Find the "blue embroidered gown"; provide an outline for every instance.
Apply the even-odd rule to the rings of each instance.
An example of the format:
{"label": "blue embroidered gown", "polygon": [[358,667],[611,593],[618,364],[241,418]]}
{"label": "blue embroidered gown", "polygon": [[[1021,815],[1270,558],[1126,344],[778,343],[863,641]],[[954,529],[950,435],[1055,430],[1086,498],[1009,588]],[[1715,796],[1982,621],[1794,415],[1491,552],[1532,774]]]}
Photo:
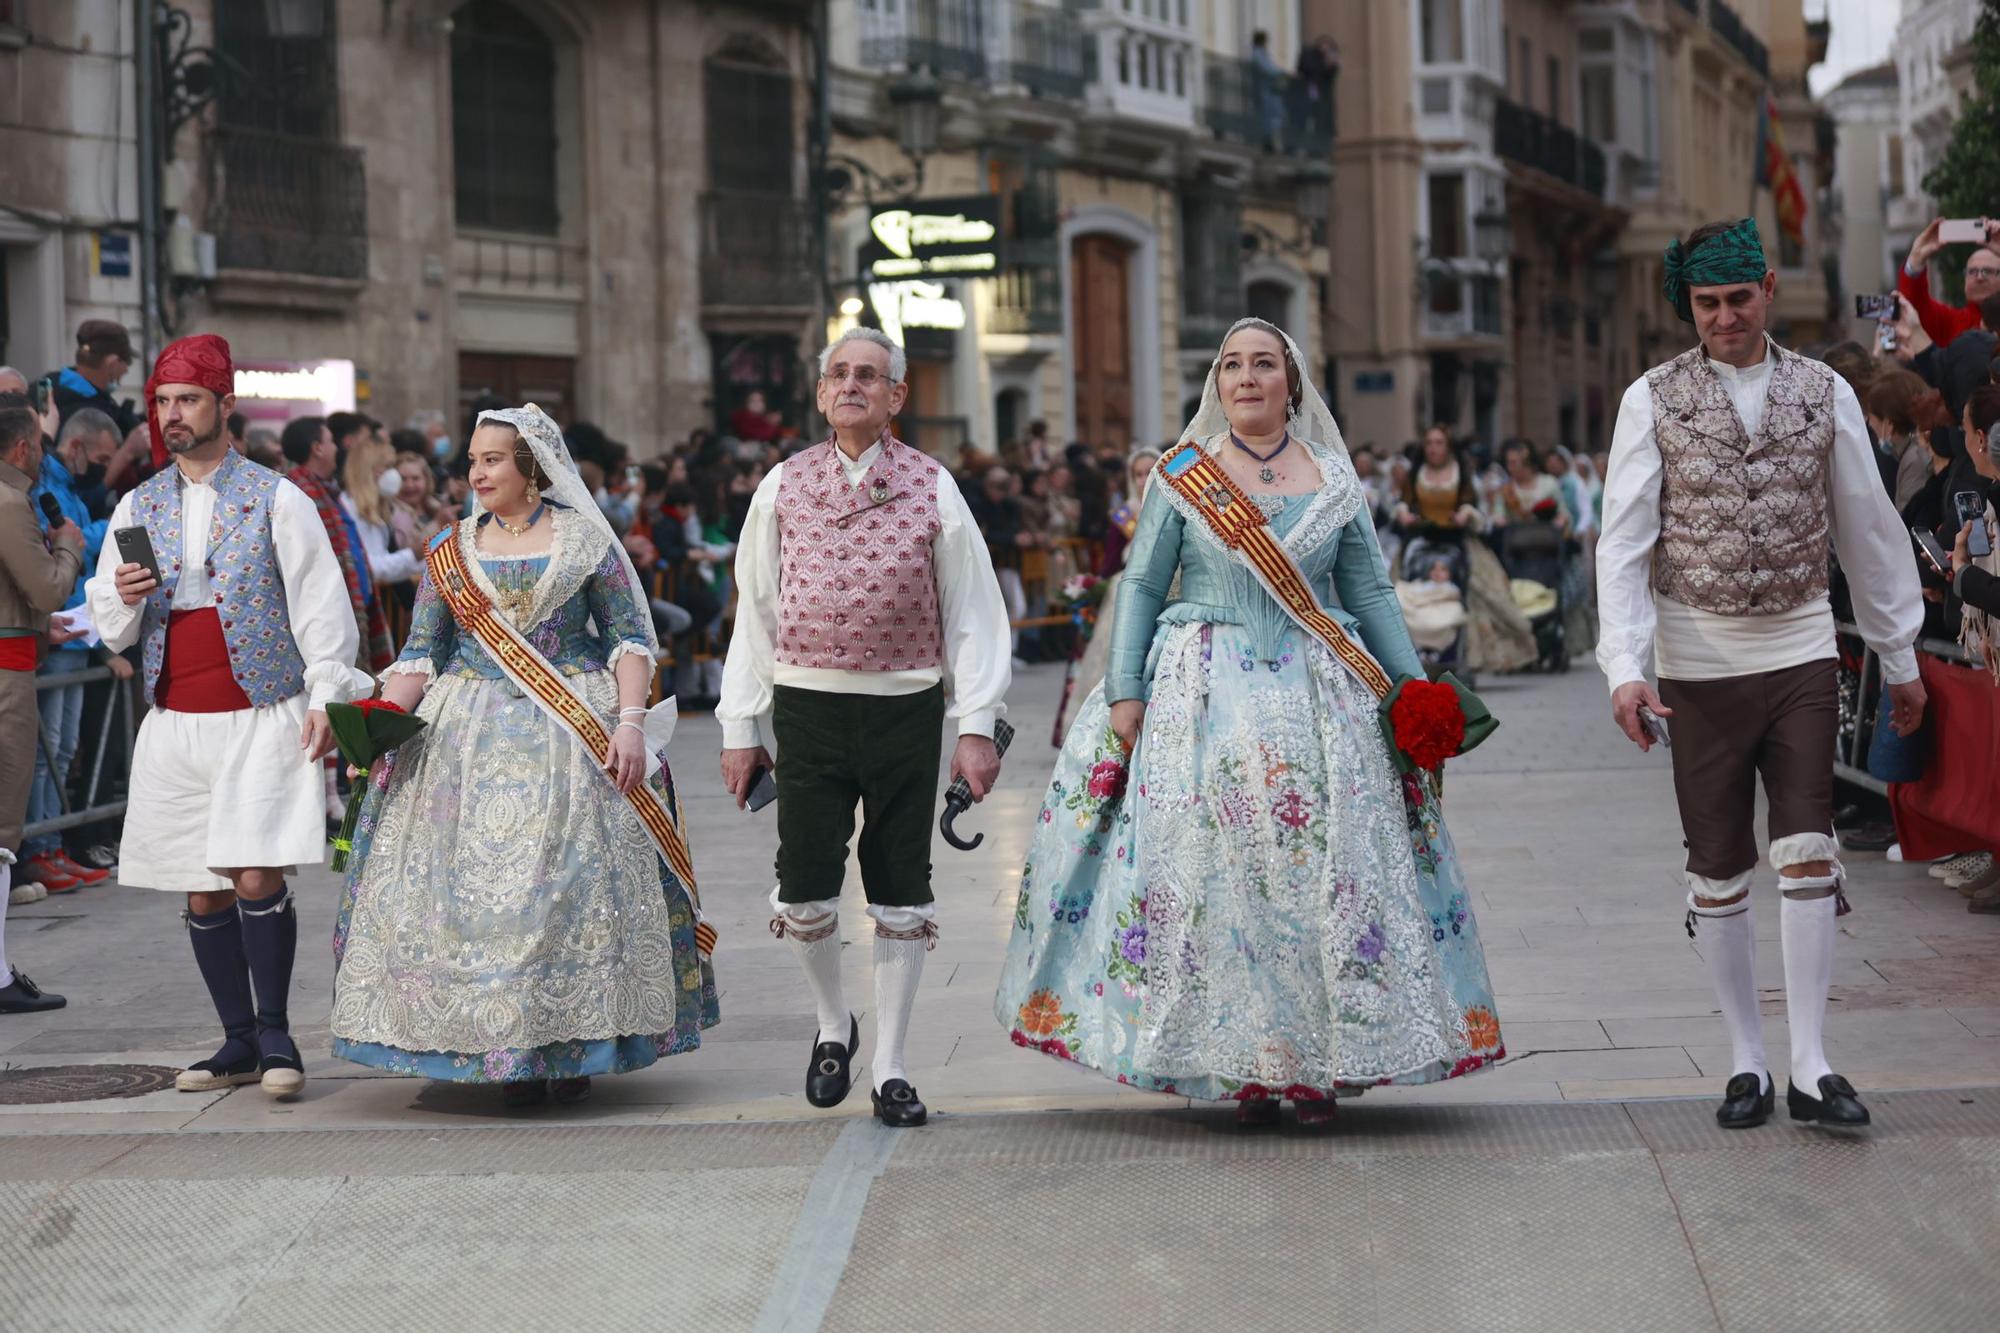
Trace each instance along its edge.
{"label": "blue embroidered gown", "polygon": [[[1022,880],[995,1016],[1016,1043],[1093,1068],[1121,1083],[1207,1100],[1329,1097],[1336,1088],[1435,1081],[1479,1068],[1505,1053],[1468,895],[1440,809],[1421,784],[1398,777],[1380,731],[1373,691],[1293,622],[1168,485],[1150,486],[1121,584],[1107,679],[1083,702],[1048,787]],[[1328,611],[1394,676],[1422,674],[1384,570],[1357,480],[1343,455],[1314,449],[1327,483],[1316,494],[1259,501]],[[1147,698],[1149,707],[1129,769],[1109,721],[1108,698]],[[1176,570],[1182,578],[1179,600],[1167,602]]]}
{"label": "blue embroidered gown", "polygon": [[[397,670],[432,678],[418,711],[428,728],[372,773],[335,936],[334,1054],[359,1063],[438,1080],[488,1082],[625,1072],[700,1044],[701,1031],[719,1018],[713,973],[696,949],[692,906],[632,810],[581,744],[511,683],[476,639],[463,633],[426,576]],[[611,726],[619,709],[611,666],[625,653],[647,649],[621,561],[579,519],[554,509],[554,539],[549,557],[480,558],[472,519],[459,526],[468,566],[495,604]],[[663,765],[652,781],[677,814],[670,774]]]}

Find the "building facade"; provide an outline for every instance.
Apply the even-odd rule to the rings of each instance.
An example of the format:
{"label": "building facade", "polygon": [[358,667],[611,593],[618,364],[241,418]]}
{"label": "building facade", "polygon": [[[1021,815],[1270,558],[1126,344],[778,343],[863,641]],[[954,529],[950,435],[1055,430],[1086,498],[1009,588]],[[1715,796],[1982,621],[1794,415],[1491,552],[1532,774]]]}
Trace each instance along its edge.
{"label": "building facade", "polygon": [[[1617,400],[1631,379],[1692,341],[1660,299],[1661,255],[1668,242],[1706,221],[1751,213],[1760,217],[1781,286],[1776,334],[1794,342],[1824,336],[1827,293],[1819,262],[1819,112],[1804,95],[1804,73],[1825,30],[1809,31],[1797,0],[1388,0],[1363,6],[1323,0],[1306,4],[1307,26],[1332,30],[1349,57],[1342,87],[1327,341],[1351,438],[1397,448],[1435,421],[1489,446],[1511,435],[1591,451],[1607,447]],[[1780,243],[1769,187],[1759,184],[1760,115],[1772,98],[1780,136],[1811,207],[1802,246]]]}
{"label": "building facade", "polygon": [[1878,295],[1894,292],[1897,271],[1907,253],[1907,238],[1899,249],[1888,224],[1888,205],[1904,194],[1906,166],[1899,114],[1900,100],[1896,64],[1886,63],[1852,73],[1821,99],[1835,127],[1835,166],[1829,194],[1839,239],[1838,292],[1836,299],[1847,336],[1872,348],[1876,334],[1876,322],[1855,318],[1853,296]]}
{"label": "building facade", "polygon": [[[128,236],[134,276],[142,269],[145,211],[133,186],[150,108],[158,176],[158,311],[150,341],[197,329],[224,334],[241,360],[279,369],[352,361],[362,408],[393,422],[420,408],[463,408],[482,392],[541,404],[563,421],[588,417],[643,451],[719,420],[730,397],[755,384],[796,419],[805,398],[800,366],[819,312],[807,248],[805,148],[812,109],[812,3],[675,0],[319,0],[300,35],[271,29],[272,7],[253,3],[19,0],[10,7],[24,76],[49,79],[47,96],[23,98],[24,124],[0,126],[0,235],[11,248],[29,209],[63,257],[26,295],[10,280],[8,302],[44,311],[37,347],[89,314],[110,314],[140,330],[147,302],[136,276],[118,281],[89,268],[108,227]],[[132,54],[150,16],[166,78],[143,99]],[[43,150],[70,123],[105,136]]]}
{"label": "building facade", "polygon": [[[132,5],[115,0],[13,0],[0,5],[0,88],[10,92],[0,96],[0,364],[13,364],[31,376],[68,365],[78,325],[88,318],[111,318],[137,329],[141,310],[136,219],[139,211],[132,54],[137,33]],[[127,388],[136,397],[137,379]]]}
{"label": "building facade", "polygon": [[[833,328],[862,321],[899,332],[911,359],[911,402],[898,427],[917,444],[944,458],[968,442],[991,452],[1045,421],[1050,439],[1116,449],[1170,442],[1190,415],[1227,326],[1243,314],[1263,315],[1291,332],[1316,370],[1320,363],[1332,82],[1299,75],[1299,54],[1312,39],[1295,0],[1138,0],[1068,4],[1030,0],[856,0],[831,7],[825,275]],[[991,234],[990,245],[968,240],[938,264],[884,251],[882,236],[905,215],[935,232],[956,217],[961,235]],[[935,143],[909,145],[898,121],[910,91],[936,87]]]}

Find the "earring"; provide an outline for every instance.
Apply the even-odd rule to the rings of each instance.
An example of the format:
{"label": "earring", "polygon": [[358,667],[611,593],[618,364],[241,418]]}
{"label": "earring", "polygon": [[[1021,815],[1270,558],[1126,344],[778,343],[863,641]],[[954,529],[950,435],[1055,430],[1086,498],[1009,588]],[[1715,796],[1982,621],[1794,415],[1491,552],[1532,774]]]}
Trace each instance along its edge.
{"label": "earring", "polygon": [[541,493],[534,479],[530,478],[527,483],[526,492],[526,501],[531,509],[540,503]]}

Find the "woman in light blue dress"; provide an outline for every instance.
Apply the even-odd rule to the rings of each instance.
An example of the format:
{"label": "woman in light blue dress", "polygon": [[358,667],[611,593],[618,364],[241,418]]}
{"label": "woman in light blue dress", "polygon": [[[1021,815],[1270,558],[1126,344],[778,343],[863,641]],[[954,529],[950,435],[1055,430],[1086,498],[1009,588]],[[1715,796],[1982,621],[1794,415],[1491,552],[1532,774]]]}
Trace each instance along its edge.
{"label": "woman in light blue dress", "polygon": [[426,571],[405,649],[385,674],[385,695],[429,724],[372,772],[335,937],[334,1054],[350,1061],[434,1080],[505,1084],[509,1105],[582,1098],[593,1075],[631,1071],[697,1045],[719,1016],[713,972],[695,946],[696,909],[622,792],[645,781],[678,818],[669,770],[646,756],[665,742],[641,720],[656,651],[648,603],[627,558],[576,474],[554,423],[532,406],[483,414],[473,442],[477,510],[438,540],[458,542],[473,583],[612,733],[609,769],[513,679],[479,638],[460,625]]}
{"label": "woman in light blue dress", "polygon": [[[1237,1101],[1241,1119],[1268,1123],[1289,1098],[1307,1123],[1328,1118],[1336,1095],[1383,1084],[1432,1082],[1481,1068],[1505,1054],[1467,890],[1437,802],[1423,783],[1399,775],[1379,726],[1376,693],[1283,610],[1171,485],[1149,487],[1116,608],[1108,676],[1081,706],[1047,791],[1023,877],[995,1015],[1017,1043],[1093,1068],[1121,1083],[1204,1100]],[[1333,422],[1287,336],[1264,321],[1244,320],[1232,329],[1211,369],[1201,410],[1186,433],[1254,499],[1326,608],[1393,678],[1424,674],[1386,577],[1363,494]]]}

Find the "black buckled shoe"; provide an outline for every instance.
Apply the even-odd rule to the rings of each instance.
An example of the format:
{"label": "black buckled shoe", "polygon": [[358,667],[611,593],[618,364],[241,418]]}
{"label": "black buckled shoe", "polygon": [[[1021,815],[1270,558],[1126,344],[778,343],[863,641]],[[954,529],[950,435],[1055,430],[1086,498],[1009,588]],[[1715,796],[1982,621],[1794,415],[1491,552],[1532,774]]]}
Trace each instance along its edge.
{"label": "black buckled shoe", "polygon": [[1845,1077],[1829,1073],[1819,1079],[1817,1085],[1820,1095],[1816,1098],[1802,1092],[1788,1081],[1788,1109],[1791,1120],[1816,1123],[1827,1127],[1848,1128],[1866,1126],[1871,1123],[1870,1113],[1859,1101],[1855,1090]]}
{"label": "black buckled shoe", "polygon": [[927,1122],[927,1109],[908,1082],[901,1079],[889,1079],[882,1088],[871,1093],[875,1114],[885,1126],[897,1128],[916,1127]]}
{"label": "black buckled shoe", "polygon": [[806,1081],[806,1098],[812,1106],[828,1109],[841,1103],[851,1090],[851,1063],[859,1044],[858,1020],[850,1014],[850,1037],[845,1045],[836,1041],[818,1041],[813,1050]]}
{"label": "black buckled shoe", "polygon": [[1750,1072],[1734,1074],[1726,1085],[1724,1101],[1715,1113],[1718,1124],[1725,1129],[1743,1129],[1763,1125],[1774,1111],[1775,1089],[1768,1076]]}
{"label": "black buckled shoe", "polygon": [[[10,983],[0,989],[0,1013],[20,1013],[41,1012],[63,1008],[67,1004],[64,996],[42,991],[29,977],[16,970]],[[4,911],[6,904],[0,902],[0,911]]]}

